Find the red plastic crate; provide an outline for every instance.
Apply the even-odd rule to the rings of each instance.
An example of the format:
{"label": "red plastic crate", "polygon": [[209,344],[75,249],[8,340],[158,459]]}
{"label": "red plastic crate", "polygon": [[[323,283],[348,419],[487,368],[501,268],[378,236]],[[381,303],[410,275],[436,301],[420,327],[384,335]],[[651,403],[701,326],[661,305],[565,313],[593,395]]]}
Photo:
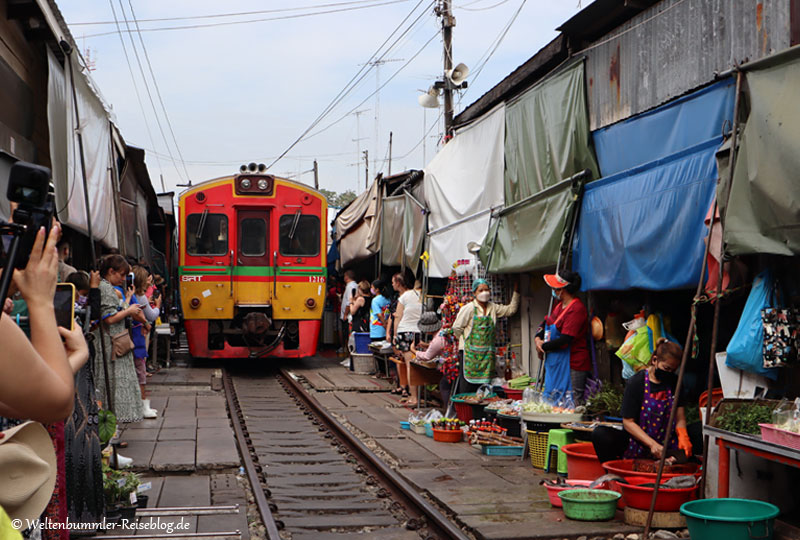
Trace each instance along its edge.
{"label": "red plastic crate", "polygon": [[800,450],[800,434],[796,433],[776,427],[774,424],[760,424],[762,439],[767,442],[795,449]]}

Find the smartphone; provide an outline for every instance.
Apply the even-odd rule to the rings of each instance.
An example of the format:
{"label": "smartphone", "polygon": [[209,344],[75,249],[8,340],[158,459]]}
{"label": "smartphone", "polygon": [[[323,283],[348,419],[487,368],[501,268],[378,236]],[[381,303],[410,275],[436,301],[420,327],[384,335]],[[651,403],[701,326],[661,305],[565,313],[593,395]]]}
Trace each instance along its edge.
{"label": "smartphone", "polygon": [[135,277],[133,272],[130,272],[126,277],[126,290],[134,286],[134,279]]}
{"label": "smartphone", "polygon": [[54,298],[54,306],[57,325],[70,330],[74,330],[75,316],[75,299],[76,291],[74,285],[70,283],[59,283],[56,288],[56,292]]}

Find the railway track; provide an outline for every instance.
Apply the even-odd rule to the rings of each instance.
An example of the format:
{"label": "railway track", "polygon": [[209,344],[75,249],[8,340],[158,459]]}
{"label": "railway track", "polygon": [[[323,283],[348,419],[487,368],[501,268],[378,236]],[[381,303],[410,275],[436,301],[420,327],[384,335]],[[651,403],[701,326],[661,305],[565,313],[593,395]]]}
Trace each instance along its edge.
{"label": "railway track", "polygon": [[224,389],[243,463],[253,490],[257,507],[270,539],[289,538],[297,540],[348,537],[356,533],[368,533],[371,538],[404,539],[464,539],[468,537],[318,404],[293,377],[284,371],[238,377],[225,370],[223,374]]}

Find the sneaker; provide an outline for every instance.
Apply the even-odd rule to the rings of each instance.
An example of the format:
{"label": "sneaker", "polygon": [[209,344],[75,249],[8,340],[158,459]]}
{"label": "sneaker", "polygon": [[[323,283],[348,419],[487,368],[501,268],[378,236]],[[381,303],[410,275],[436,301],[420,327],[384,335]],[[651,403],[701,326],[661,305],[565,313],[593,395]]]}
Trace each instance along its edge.
{"label": "sneaker", "polygon": [[147,399],[142,400],[143,406],[143,419],[154,419],[158,417],[157,410],[150,407],[150,401],[151,400]]}

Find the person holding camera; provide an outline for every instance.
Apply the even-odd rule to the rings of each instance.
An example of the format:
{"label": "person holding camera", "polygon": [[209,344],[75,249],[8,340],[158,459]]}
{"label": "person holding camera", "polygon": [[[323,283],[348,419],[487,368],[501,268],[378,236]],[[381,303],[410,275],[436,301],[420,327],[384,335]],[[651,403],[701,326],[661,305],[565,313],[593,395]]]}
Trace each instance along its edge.
{"label": "person holding camera", "polygon": [[40,228],[36,235],[27,265],[24,270],[14,270],[13,281],[27,304],[30,329],[30,340],[25,334],[5,312],[0,318],[0,341],[3,345],[2,360],[0,364],[0,415],[12,418],[33,420],[45,423],[62,421],[72,413],[74,400],[74,374],[88,361],[88,347],[79,327],[71,331],[57,326],[53,304],[58,268],[58,258],[55,245],[60,235],[60,226],[53,226],[45,243],[45,227]]}
{"label": "person holding camera", "polygon": [[[133,284],[127,288],[124,301],[117,294],[114,287],[124,287],[130,267],[125,258],[119,255],[109,255],[102,259],[100,266],[100,283],[102,331],[95,335],[95,339],[103,338],[107,357],[95,362],[95,380],[102,401],[110,399],[111,403],[105,403],[105,408],[113,411],[119,422],[137,422],[143,419],[143,405],[133,357],[134,344],[126,327],[126,319],[144,320],[140,304],[130,302],[134,294]],[[108,367],[108,380],[106,382],[104,360]],[[97,351],[102,351],[104,347],[97,347]]]}

